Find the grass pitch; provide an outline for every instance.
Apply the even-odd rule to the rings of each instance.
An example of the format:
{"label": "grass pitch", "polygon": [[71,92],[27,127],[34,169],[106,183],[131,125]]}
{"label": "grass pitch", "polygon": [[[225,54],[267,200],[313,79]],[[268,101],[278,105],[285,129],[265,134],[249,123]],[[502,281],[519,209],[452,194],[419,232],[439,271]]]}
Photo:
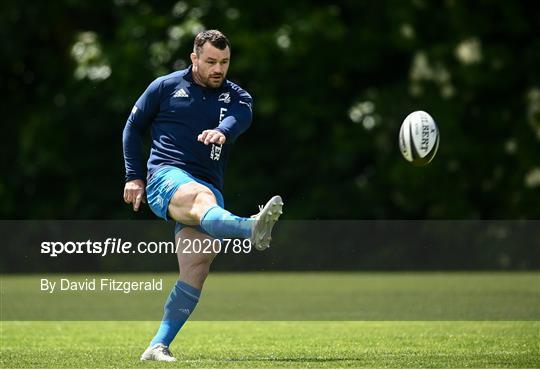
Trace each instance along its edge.
{"label": "grass pitch", "polygon": [[[180,361],[173,364],[140,362],[139,357],[160,324],[155,321],[116,321],[125,306],[138,304],[142,307],[151,307],[146,315],[158,316],[175,274],[166,274],[166,291],[153,295],[106,295],[101,297],[86,293],[71,299],[68,294],[43,296],[35,285],[40,275],[14,275],[2,277],[2,307],[0,368],[149,368],[158,367],[209,368],[446,368],[540,368],[540,286],[538,273],[277,273],[244,273],[240,274],[211,274],[193,320],[187,323],[170,348]],[[75,304],[79,301],[88,310],[115,310],[108,321],[56,321],[57,317],[70,317],[66,307],[81,309]],[[48,309],[47,320],[25,321]],[[82,273],[69,278],[85,278]],[[140,274],[139,279],[153,276]],[[236,321],[222,321],[229,317]]]}
{"label": "grass pitch", "polygon": [[173,364],[144,362],[138,360],[157,324],[153,322],[4,322],[2,329],[3,339],[0,366],[4,368],[139,368],[143,367],[226,368],[331,368],[352,367],[401,368],[405,367],[426,368],[536,368],[540,366],[539,349],[539,324],[528,322],[188,322],[171,347],[179,362]]}

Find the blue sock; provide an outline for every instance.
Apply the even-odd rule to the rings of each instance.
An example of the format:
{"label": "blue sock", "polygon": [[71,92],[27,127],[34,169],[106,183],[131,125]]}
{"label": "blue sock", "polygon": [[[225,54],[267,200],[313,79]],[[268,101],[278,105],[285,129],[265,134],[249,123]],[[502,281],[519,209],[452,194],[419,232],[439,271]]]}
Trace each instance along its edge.
{"label": "blue sock", "polygon": [[216,239],[231,238],[248,238],[251,236],[253,219],[240,217],[234,215],[228,211],[217,205],[215,205],[208,210],[201,219],[201,228],[208,234]]}
{"label": "blue sock", "polygon": [[200,290],[193,287],[184,282],[178,280],[172,289],[168,297],[164,306],[164,315],[158,331],[152,340],[150,346],[160,343],[169,346],[181,328],[187,320],[197,304],[200,296]]}

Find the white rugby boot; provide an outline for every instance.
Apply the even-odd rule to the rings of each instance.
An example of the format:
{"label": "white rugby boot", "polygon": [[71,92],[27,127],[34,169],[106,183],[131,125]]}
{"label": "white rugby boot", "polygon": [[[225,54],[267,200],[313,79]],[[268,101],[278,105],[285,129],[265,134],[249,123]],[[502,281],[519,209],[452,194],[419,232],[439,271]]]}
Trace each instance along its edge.
{"label": "white rugby boot", "polygon": [[140,360],[143,361],[154,361],[173,362],[178,361],[173,356],[168,346],[158,343],[153,346],[149,346],[142,354]]}
{"label": "white rugby boot", "polygon": [[267,202],[265,206],[259,206],[260,212],[252,217],[255,221],[252,227],[252,234],[250,239],[251,243],[257,250],[261,251],[270,247],[272,229],[282,213],[282,209],[284,204],[280,196],[274,196]]}

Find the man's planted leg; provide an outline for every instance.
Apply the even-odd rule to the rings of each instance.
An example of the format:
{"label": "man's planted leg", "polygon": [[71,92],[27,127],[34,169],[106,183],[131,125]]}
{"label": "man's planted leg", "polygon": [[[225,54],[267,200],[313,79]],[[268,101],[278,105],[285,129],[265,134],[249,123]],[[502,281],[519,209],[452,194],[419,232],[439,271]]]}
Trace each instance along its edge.
{"label": "man's planted leg", "polygon": [[196,253],[193,249],[188,248],[189,245],[193,245],[193,240],[198,240],[203,244],[205,239],[213,239],[207,235],[202,233],[191,227],[185,227],[176,234],[176,245],[179,246],[177,253],[180,271],[179,278],[173,287],[164,305],[164,314],[160,326],[149,347],[142,355],[141,360],[176,361],[169,349],[170,344],[194,310],[199,300],[202,287],[207,276],[212,262],[216,255],[213,251]]}

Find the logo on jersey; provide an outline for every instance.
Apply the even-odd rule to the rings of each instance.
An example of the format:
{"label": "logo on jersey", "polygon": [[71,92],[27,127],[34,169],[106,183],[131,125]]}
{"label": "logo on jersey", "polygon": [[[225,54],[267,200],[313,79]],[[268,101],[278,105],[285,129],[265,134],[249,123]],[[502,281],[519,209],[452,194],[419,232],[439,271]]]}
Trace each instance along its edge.
{"label": "logo on jersey", "polygon": [[176,91],[174,95],[173,94],[173,98],[185,98],[189,97],[188,93],[182,88],[180,90]]}
{"label": "logo on jersey", "polygon": [[[210,155],[210,159],[217,161],[220,159],[222,148],[222,144],[212,144]],[[220,95],[218,101],[223,101],[227,103],[230,102],[230,97],[228,92]],[[221,109],[220,107],[219,123],[221,123],[224,118],[226,113],[228,109],[223,107]],[[222,100],[222,95],[227,94],[226,99],[228,100]]]}
{"label": "logo on jersey", "polygon": [[212,144],[212,146],[210,156],[211,159],[217,161],[221,158],[220,157],[222,149],[222,145],[221,144],[215,145],[217,144]]}
{"label": "logo on jersey", "polygon": [[251,104],[247,102],[243,101],[240,100],[239,103],[247,106],[251,109]]}
{"label": "logo on jersey", "polygon": [[218,101],[222,101],[228,104],[231,102],[230,93],[228,92],[224,92],[223,94],[222,92],[218,98]]}

